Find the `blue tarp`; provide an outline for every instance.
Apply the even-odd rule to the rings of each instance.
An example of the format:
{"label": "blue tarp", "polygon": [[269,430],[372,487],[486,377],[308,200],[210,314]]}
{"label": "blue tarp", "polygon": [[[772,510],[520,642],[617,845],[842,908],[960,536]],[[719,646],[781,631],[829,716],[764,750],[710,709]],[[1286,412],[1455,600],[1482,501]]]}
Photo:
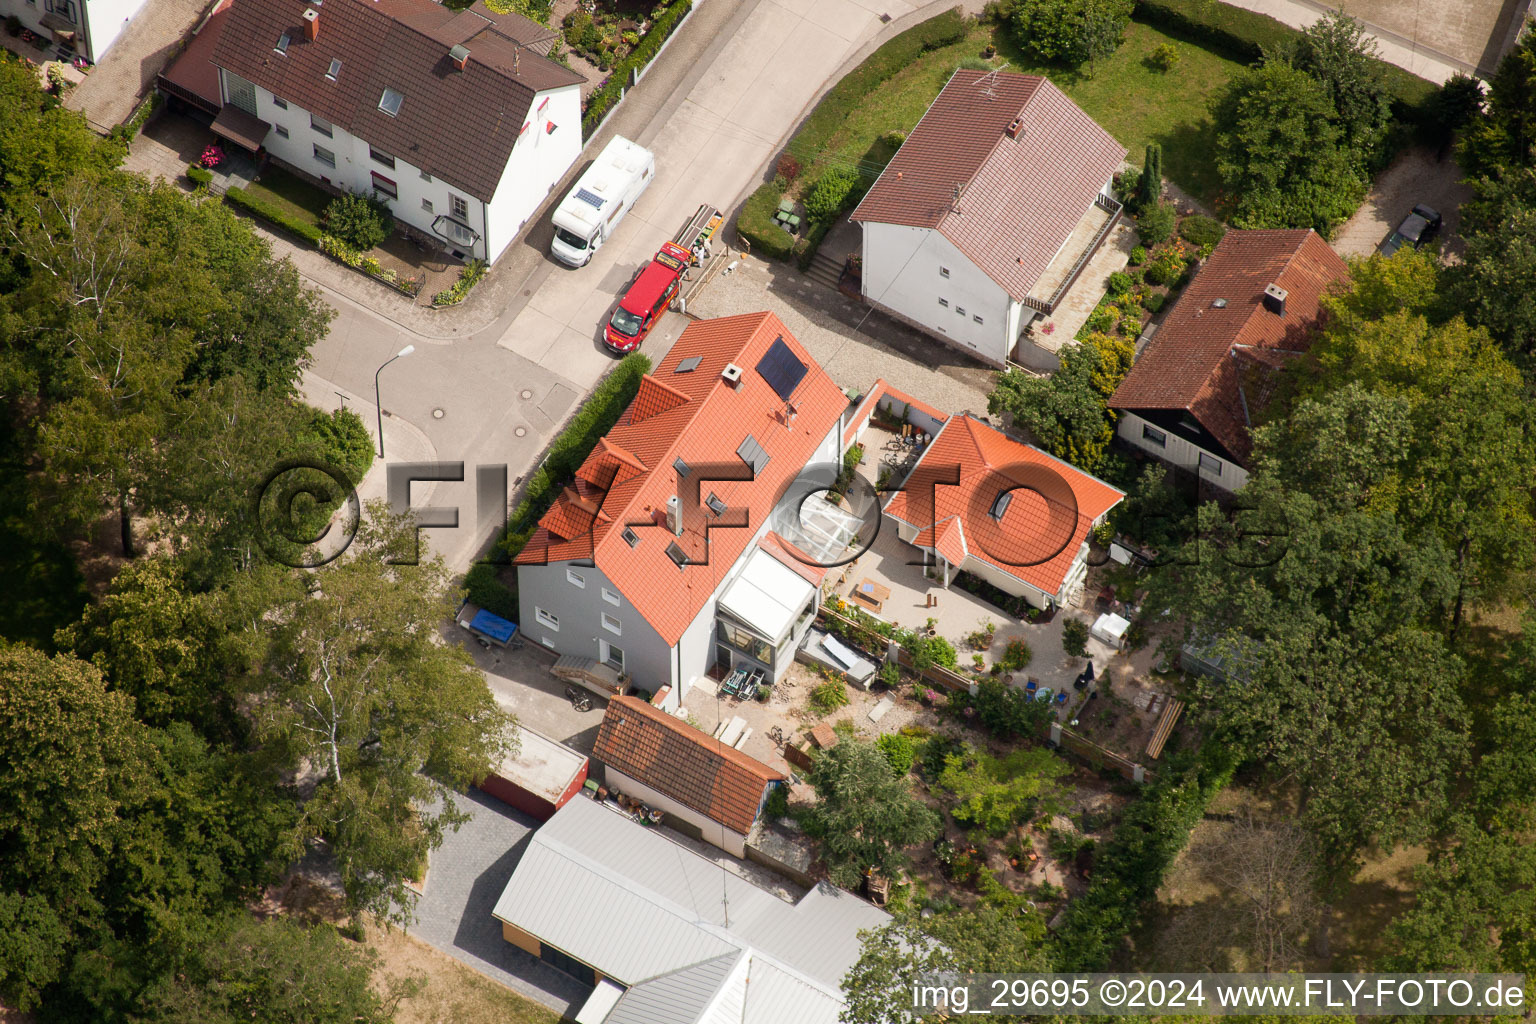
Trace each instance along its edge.
{"label": "blue tarp", "polygon": [[501,644],[508,643],[517,630],[516,624],[482,609],[477,612],[469,623],[469,629]]}

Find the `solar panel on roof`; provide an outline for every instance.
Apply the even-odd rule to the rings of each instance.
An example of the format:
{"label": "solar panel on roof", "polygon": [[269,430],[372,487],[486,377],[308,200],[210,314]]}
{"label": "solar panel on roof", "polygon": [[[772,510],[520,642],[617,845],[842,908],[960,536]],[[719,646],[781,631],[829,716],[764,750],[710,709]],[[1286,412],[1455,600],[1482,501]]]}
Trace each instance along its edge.
{"label": "solar panel on roof", "polygon": [[577,198],[589,204],[595,208],[600,208],[606,200],[602,197],[584,188],[579,188],[577,192]]}
{"label": "solar panel on roof", "polygon": [[696,369],[702,360],[702,357],[696,356],[686,358],[679,363],[673,372],[678,374],[691,372]]}
{"label": "solar panel on roof", "polygon": [[748,435],[737,449],[737,455],[753,469],[754,475],[762,471],[771,458],[752,436]]}
{"label": "solar panel on roof", "polygon": [[755,367],[757,371],[781,398],[787,401],[807,372],[807,367],[794,355],[780,335]]}

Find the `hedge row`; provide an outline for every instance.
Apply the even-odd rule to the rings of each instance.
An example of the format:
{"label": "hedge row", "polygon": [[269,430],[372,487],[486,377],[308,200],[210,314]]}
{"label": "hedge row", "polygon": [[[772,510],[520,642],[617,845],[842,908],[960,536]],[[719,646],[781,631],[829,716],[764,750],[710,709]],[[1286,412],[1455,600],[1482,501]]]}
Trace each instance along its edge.
{"label": "hedge row", "polygon": [[881,46],[834,86],[816,106],[802,127],[787,147],[808,169],[833,136],[844,124],[856,106],[892,77],[912,64],[921,53],[958,42],[966,36],[968,21],[961,8],[955,7],[899,34]]}
{"label": "hedge row", "polygon": [[[1216,50],[1244,63],[1261,60],[1264,50],[1271,50],[1301,33],[1271,17],[1214,0],[1136,0],[1133,17],[1139,21],[1160,27]],[[1437,89],[1433,84],[1394,65],[1378,60],[1385,88],[1394,99],[1394,114],[1404,120],[1415,122],[1421,118],[1423,104]]]}
{"label": "hedge row", "polygon": [[1147,788],[1127,812],[1094,862],[1092,879],[1086,891],[1068,905],[1063,922],[1054,936],[1056,969],[1070,971],[1104,971],[1126,937],[1139,923],[1143,907],[1154,897],[1168,869],[1185,845],[1213,797],[1229,782],[1240,760],[1233,750],[1217,741],[1208,741],[1199,752],[1193,765],[1184,771],[1167,774]]}
{"label": "hedge row", "polygon": [[235,205],[290,232],[315,246],[320,247],[322,230],[317,226],[294,217],[259,199],[253,197],[237,186],[231,186],[225,192],[225,198]]}
{"label": "hedge row", "polygon": [[604,83],[587,98],[582,121],[583,139],[588,138],[602,120],[609,108],[621,98],[632,71],[646,66],[655,56],[672,32],[691,8],[693,0],[675,0],[655,22],[636,47],[622,60],[617,63]]}
{"label": "hedge row", "polygon": [[196,163],[190,163],[186,171],[187,176],[198,188],[205,188],[209,186],[213,177],[212,172]]}
{"label": "hedge row", "polygon": [[567,427],[552,443],[541,466],[530,477],[523,500],[509,515],[507,531],[500,545],[509,558],[515,559],[536,528],[538,520],[549,508],[561,487],[570,479],[598,442],[614,425],[638,392],[642,378],[652,367],[651,360],[641,352],[628,354],[598,385]]}
{"label": "hedge row", "polygon": [[517,593],[500,581],[497,566],[489,563],[477,563],[470,569],[465,578],[466,600],[493,614],[515,622],[519,617],[519,606]]}
{"label": "hedge row", "polygon": [[736,222],[737,233],[750,244],[753,253],[779,260],[788,259],[796,244],[796,239],[773,219],[784,194],[770,181],[757,189],[744,204]]}

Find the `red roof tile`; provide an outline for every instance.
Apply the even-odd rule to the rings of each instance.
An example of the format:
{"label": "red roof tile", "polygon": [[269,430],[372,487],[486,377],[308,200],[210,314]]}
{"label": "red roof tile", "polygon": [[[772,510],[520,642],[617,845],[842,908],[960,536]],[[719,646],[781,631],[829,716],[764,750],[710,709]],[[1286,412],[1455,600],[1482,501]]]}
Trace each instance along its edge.
{"label": "red roof tile", "polygon": [[[885,514],[919,529],[913,544],[940,550],[954,565],[963,562],[966,554],[1028,583],[1048,595],[1057,595],[1093,523],[1124,498],[1124,493],[1031,446],[1016,442],[970,416],[952,416],[931,442],[903,486],[886,505]],[[993,514],[1004,491],[1011,495],[998,518]]]}
{"label": "red roof tile", "polygon": [[[846,411],[848,400],[775,315],[767,312],[694,322],[683,333],[641,392],[653,396],[676,392],[687,399],[662,410],[637,398],[576,474],[584,481],[600,480],[620,449],[646,470],[619,474],[601,499],[600,515],[593,517],[564,496],[557,500],[516,561],[523,565],[589,558],[669,644],[675,645],[767,519],[779,498]],[[778,337],[809,370],[790,395],[797,414],[786,423],[785,403],[755,368]],[[710,480],[700,485],[697,503],[674,465],[678,459],[706,474],[711,463],[744,474],[746,465],[736,452],[750,435],[770,458],[753,480]],[[668,497],[682,497],[683,533],[675,538],[665,525]],[[703,505],[712,491],[729,507],[718,521]],[[731,362],[744,369],[739,383],[732,388],[720,375]],[[679,567],[666,552],[675,542],[691,563]],[[696,368],[679,374],[678,364],[697,355]],[[639,538],[633,548],[623,537],[627,528]],[[728,525],[745,514],[746,527]],[[572,526],[591,527],[571,534]]]}
{"label": "red roof tile", "polygon": [[[1245,464],[1252,449],[1248,426],[1263,404],[1273,381],[1272,370],[1309,347],[1318,324],[1321,298],[1333,284],[1347,279],[1347,266],[1320,236],[1310,230],[1229,230],[1183,293],[1111,399],[1110,407],[1125,410],[1186,410],[1237,460]],[[1283,317],[1263,308],[1264,288],[1273,282],[1288,292]],[[1225,308],[1212,306],[1217,299],[1225,299]]]}
{"label": "red roof tile", "polygon": [[211,13],[186,46],[185,50],[161,75],[165,80],[206,100],[216,109],[222,105],[218,68],[210,61],[227,21],[232,0],[219,0]]}
{"label": "red roof tile", "polygon": [[[1045,77],[1012,73],[990,73],[958,69],[852,215],[852,220],[936,229],[1016,300],[1025,298],[1125,157],[1125,149]],[[1020,128],[1011,136],[1008,129],[1017,118]]]}
{"label": "red roof tile", "polygon": [[[497,15],[480,3],[459,13],[428,0],[338,0],[312,5],[300,0],[236,0],[211,59],[216,64],[321,117],[379,148],[489,203],[496,190],[537,92],[581,83],[581,76],[545,58],[551,33],[516,15]],[[398,115],[391,116],[378,108],[386,86],[404,95]],[[471,51],[465,70],[458,70],[448,54],[452,46],[462,43]],[[317,40],[308,41],[303,14],[307,9],[319,12]],[[333,59],[341,61],[341,71],[333,81],[325,75]],[[275,53],[276,43],[285,32],[291,38],[284,54]]]}
{"label": "red roof tile", "polygon": [[769,531],[759,540],[758,545],[775,559],[815,586],[819,586],[831,568],[814,563],[810,556],[801,549],[783,538],[777,532]]}
{"label": "red roof tile", "polygon": [[625,696],[609,701],[593,751],[594,757],[609,767],[721,823],[741,835],[749,832],[755,820],[766,785],[786,777],[771,767],[716,740],[697,729],[638,698]]}

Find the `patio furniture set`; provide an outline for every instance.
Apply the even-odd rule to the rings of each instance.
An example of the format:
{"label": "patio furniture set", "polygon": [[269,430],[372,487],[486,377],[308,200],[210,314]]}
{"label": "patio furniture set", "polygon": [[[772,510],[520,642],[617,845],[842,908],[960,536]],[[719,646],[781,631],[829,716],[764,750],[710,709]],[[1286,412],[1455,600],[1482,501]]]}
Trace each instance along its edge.
{"label": "patio furniture set", "polygon": [[722,696],[734,699],[755,699],[764,679],[764,672],[760,670],[753,670],[746,668],[735,668],[720,685],[719,692]]}

